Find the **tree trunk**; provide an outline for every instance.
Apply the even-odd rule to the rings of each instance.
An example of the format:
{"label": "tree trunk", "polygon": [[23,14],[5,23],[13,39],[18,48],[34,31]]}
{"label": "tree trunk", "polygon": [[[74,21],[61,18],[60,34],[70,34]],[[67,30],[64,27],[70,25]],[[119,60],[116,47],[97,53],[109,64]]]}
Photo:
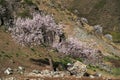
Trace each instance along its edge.
{"label": "tree trunk", "polygon": [[51,57],[47,58],[49,59],[49,62],[51,70],[54,71],[53,62],[53,61]]}

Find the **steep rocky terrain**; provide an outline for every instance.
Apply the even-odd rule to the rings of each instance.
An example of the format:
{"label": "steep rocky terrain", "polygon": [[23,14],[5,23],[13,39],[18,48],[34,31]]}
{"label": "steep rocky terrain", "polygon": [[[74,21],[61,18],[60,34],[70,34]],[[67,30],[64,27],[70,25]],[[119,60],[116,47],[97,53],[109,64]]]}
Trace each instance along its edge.
{"label": "steep rocky terrain", "polygon": [[103,28],[104,26],[104,33],[109,33],[113,35],[114,39],[114,41],[119,42],[120,39],[119,36],[120,27],[119,29],[120,23],[119,25],[120,19],[120,17],[119,2],[120,4],[119,0],[91,0],[93,1],[89,0],[80,0],[78,1],[74,0],[70,0],[68,1],[66,0],[66,2],[65,4],[68,3],[66,6],[68,9],[76,14],[80,15],[78,16],[83,16],[89,19],[89,24],[94,25],[98,24],[102,25]]}
{"label": "steep rocky terrain", "polygon": [[[26,70],[26,72],[29,72],[35,69],[41,70],[46,69],[50,69],[50,67],[47,59],[49,54],[52,57],[54,66],[56,67],[57,63],[60,63],[66,65],[66,64],[75,60],[78,60],[82,62],[87,65],[88,71],[87,73],[92,74],[96,72],[97,72],[101,73],[103,77],[112,78],[120,78],[120,72],[119,74],[120,68],[120,62],[119,64],[120,58],[120,47],[112,42],[105,38],[103,34],[96,34],[93,29],[93,31],[88,29],[92,27],[91,25],[100,24],[105,27],[102,32],[106,33],[108,29],[109,31],[107,32],[114,30],[110,28],[106,29],[105,30],[106,26],[108,26],[118,25],[115,18],[115,25],[114,22],[110,25],[110,19],[103,18],[104,17],[97,13],[99,13],[104,14],[101,12],[106,10],[103,10],[105,9],[109,9],[107,7],[111,4],[111,2],[109,3],[105,4],[107,0],[104,3],[100,0],[81,0],[81,2],[79,2],[72,0],[20,0],[12,0],[14,1],[6,0],[1,0],[0,3],[0,16],[1,20],[0,35],[0,69],[1,67],[0,73],[0,77],[7,76],[4,72],[8,67],[15,68],[19,66],[24,66]],[[45,36],[43,39],[43,44],[35,46],[32,47],[28,45],[23,47],[24,46],[19,45],[18,41],[19,37],[15,39],[11,36],[21,35],[15,30],[8,31],[8,27],[11,27],[11,29],[16,29],[14,28],[15,26],[17,30],[17,26],[12,22],[15,21],[19,18],[17,17],[26,18],[30,18],[30,21],[34,20],[34,16],[32,14],[35,12],[40,13],[38,14],[44,13],[44,15],[51,15],[52,17],[55,21],[55,25],[59,24],[59,23],[63,25],[62,30],[63,30],[62,34],[64,33],[64,38],[62,35],[62,40],[61,41],[61,36],[60,34],[56,34],[52,35],[51,31],[48,34],[45,32],[50,30],[46,28],[44,29],[47,31],[43,31],[42,35],[45,34]],[[57,47],[53,47],[50,45],[54,43],[55,42],[51,40],[56,40],[53,36],[56,35],[58,40],[59,40]],[[79,21],[82,17],[87,17],[89,22],[90,23],[83,23]],[[114,0],[112,3],[117,4],[116,0]],[[57,29],[55,26],[55,33],[57,33],[56,30]],[[102,19],[106,20],[102,23]],[[73,10],[73,9],[78,10],[78,12]],[[23,26],[25,24],[19,23]],[[94,9],[95,6],[98,9]],[[17,33],[12,33],[11,31],[15,32]],[[47,47],[46,44],[50,44]],[[105,7],[102,11],[102,9],[101,8]],[[109,23],[104,23],[105,21]],[[15,76],[18,75],[14,73]],[[23,18],[24,22],[27,22],[24,20]],[[34,24],[30,24],[28,25],[32,25]],[[114,6],[113,4],[111,7]],[[110,9],[114,10],[113,8]],[[38,20],[40,20],[39,17]],[[71,47],[71,49],[68,48]],[[116,31],[119,29],[115,30]]]}

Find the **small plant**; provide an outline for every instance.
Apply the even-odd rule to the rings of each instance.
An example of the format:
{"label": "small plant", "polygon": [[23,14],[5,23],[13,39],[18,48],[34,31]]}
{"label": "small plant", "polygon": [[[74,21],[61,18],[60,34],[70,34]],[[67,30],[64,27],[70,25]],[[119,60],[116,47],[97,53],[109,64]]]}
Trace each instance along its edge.
{"label": "small plant", "polygon": [[16,53],[16,57],[19,57],[19,53]]}
{"label": "small plant", "polygon": [[33,5],[33,4],[32,0],[25,0],[23,1],[29,5]]}
{"label": "small plant", "polygon": [[83,62],[83,59],[81,58],[77,58],[75,59],[81,62]]}
{"label": "small plant", "polygon": [[31,48],[31,51],[35,52],[35,49],[33,48]]}
{"label": "small plant", "polygon": [[23,10],[22,12],[18,13],[18,17],[25,18],[32,18],[31,14],[30,14],[29,10]]}

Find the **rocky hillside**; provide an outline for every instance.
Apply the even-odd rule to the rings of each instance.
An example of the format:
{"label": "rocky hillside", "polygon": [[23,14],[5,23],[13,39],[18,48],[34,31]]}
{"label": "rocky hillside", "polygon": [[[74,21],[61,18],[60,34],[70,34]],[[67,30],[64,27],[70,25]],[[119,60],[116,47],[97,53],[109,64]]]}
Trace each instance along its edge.
{"label": "rocky hillside", "polygon": [[[73,12],[79,16],[83,16],[89,19],[89,24],[94,25],[98,24],[102,26],[104,29],[104,33],[109,33],[113,35],[114,39],[114,41],[119,42],[120,38],[119,35],[120,27],[119,29],[120,23],[119,25],[120,19],[120,17],[119,2],[120,4],[119,0],[94,0],[90,1],[92,0],[82,0],[78,1],[74,0],[70,0],[68,1],[66,0],[66,3],[61,3],[65,5],[66,5],[66,6],[69,10]],[[67,2],[67,6],[66,4]]]}
{"label": "rocky hillside", "polygon": [[[102,78],[120,78],[120,72],[119,74],[120,66],[119,62],[120,60],[120,47],[114,43],[113,44],[111,35],[107,36],[109,35],[104,36],[106,29],[101,27],[100,25],[96,25],[96,24],[100,24],[100,22],[105,25],[109,25],[103,23],[98,19],[92,23],[92,19],[93,21],[95,17],[95,13],[91,13],[91,11],[97,12],[93,7],[99,8],[98,11],[100,10],[101,12],[101,5],[103,8],[107,0],[103,3],[101,0],[96,1],[96,0],[91,1],[81,0],[81,2],[77,2],[73,0],[12,0],[14,1],[6,0],[1,0],[0,3],[0,26],[1,24],[0,31],[0,69],[1,67],[0,73],[0,77],[14,76],[18,76],[20,75],[25,78],[29,75],[29,77],[34,77],[38,77],[39,74],[40,75],[39,77],[41,77],[47,74],[48,74],[48,78],[52,76],[56,76],[56,74],[60,74],[57,78],[64,74],[66,70],[68,71],[69,77],[73,77],[73,80],[77,77],[83,76],[87,76],[92,78],[94,77],[95,78],[94,74],[96,73],[100,73],[103,75],[99,77]],[[60,72],[56,72],[48,71],[49,70],[51,70],[51,64],[49,67],[49,61],[50,59],[53,63],[52,68],[53,66],[54,70],[59,70],[64,72],[64,73]],[[73,67],[67,68],[68,63],[73,65]],[[22,73],[21,71],[21,67],[18,66],[24,66],[25,70],[22,69]],[[88,5],[89,2],[89,7],[87,6],[86,8],[82,8],[83,6]],[[31,72],[36,74],[35,76],[31,76]],[[83,68],[79,65],[77,64],[81,64],[85,67]],[[12,75],[8,74],[9,70]],[[76,64],[79,68],[75,68]],[[77,7],[78,3],[81,4]],[[84,17],[88,17],[88,20],[85,18]],[[62,69],[60,66],[58,65],[62,65]],[[38,70],[42,72],[39,73]],[[100,4],[98,4],[98,1],[99,1]],[[93,16],[88,16],[88,15],[92,15]],[[26,76],[23,76],[24,73]],[[46,69],[45,72],[43,70]],[[70,69],[74,69],[73,71]],[[110,30],[111,32],[111,29],[107,29]],[[95,25],[97,26],[92,26]],[[20,68],[20,73],[19,71]]]}

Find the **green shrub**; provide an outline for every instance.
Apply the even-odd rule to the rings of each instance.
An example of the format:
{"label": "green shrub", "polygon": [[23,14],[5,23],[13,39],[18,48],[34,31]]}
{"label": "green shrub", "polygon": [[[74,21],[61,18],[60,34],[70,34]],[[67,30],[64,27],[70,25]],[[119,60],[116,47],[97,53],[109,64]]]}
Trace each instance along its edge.
{"label": "green shrub", "polygon": [[33,4],[32,0],[24,0],[25,3],[29,5],[33,5]]}
{"label": "green shrub", "polygon": [[32,15],[31,15],[29,10],[23,10],[22,12],[18,13],[18,17],[25,18],[32,18]]}

